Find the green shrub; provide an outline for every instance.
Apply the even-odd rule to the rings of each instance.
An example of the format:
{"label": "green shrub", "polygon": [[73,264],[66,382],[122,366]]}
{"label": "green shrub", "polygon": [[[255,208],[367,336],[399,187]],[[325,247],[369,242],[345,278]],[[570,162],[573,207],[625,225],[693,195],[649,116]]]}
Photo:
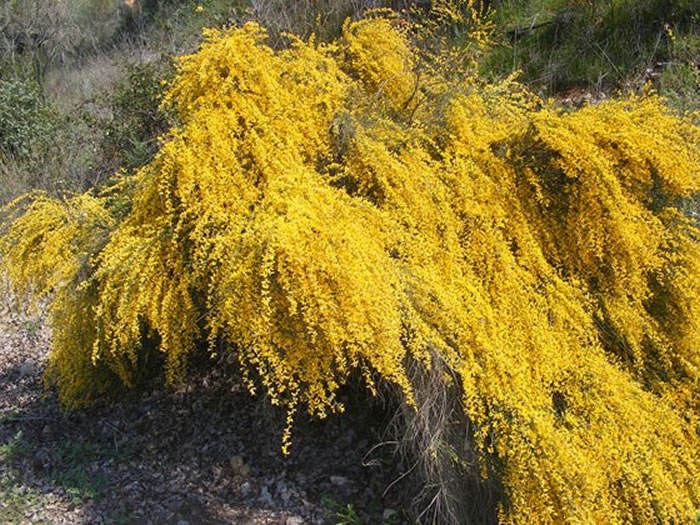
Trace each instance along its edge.
{"label": "green shrub", "polygon": [[340,33],[342,25],[346,18],[361,16],[366,10],[386,7],[396,9],[404,9],[417,6],[428,6],[431,1],[385,0],[300,0],[295,1],[281,0],[252,0],[251,5],[252,18],[263,23],[274,38],[285,32],[290,32],[306,36],[312,33],[323,39],[331,39],[337,37]]}
{"label": "green shrub", "polygon": [[670,48],[669,52],[670,60],[666,63],[659,77],[659,91],[670,100],[671,105],[681,111],[691,111],[700,109],[700,34],[691,34],[678,37],[674,34],[673,30],[669,28],[668,32],[670,41]]}
{"label": "green shrub", "polygon": [[157,137],[167,129],[171,116],[159,107],[164,85],[164,78],[169,74],[170,66],[157,63],[128,65],[126,77],[117,86],[115,91],[109,97],[107,104],[112,113],[111,117],[105,124],[104,137],[101,144],[105,162],[108,167],[132,169],[145,164],[153,155],[157,149]]}
{"label": "green shrub", "polygon": [[121,168],[131,170],[149,161],[157,147],[157,137],[167,127],[170,116],[159,108],[162,77],[167,76],[168,64],[154,63],[129,66],[121,81],[111,91],[86,97],[82,102],[75,101],[60,110],[45,101],[36,83],[0,82],[0,156],[5,157],[0,164],[0,205],[22,193],[34,189],[42,189],[55,196],[65,192],[82,191],[99,186]]}
{"label": "green shrub", "polygon": [[503,0],[495,6],[495,21],[502,30],[501,46],[493,51],[489,61],[484,64],[485,70],[497,76],[516,70],[522,70],[524,80],[544,90],[554,91],[581,86],[593,86],[599,88],[619,87],[632,78],[639,79],[643,84],[648,78],[643,74],[658,62],[669,61],[668,28],[672,28],[679,35],[691,34],[700,28],[697,0],[622,0],[608,1],[556,0]]}
{"label": "green shrub", "polygon": [[49,140],[56,123],[56,114],[43,98],[40,89],[36,84],[29,82],[0,80],[0,152],[7,155],[24,157],[28,156],[34,147]]}

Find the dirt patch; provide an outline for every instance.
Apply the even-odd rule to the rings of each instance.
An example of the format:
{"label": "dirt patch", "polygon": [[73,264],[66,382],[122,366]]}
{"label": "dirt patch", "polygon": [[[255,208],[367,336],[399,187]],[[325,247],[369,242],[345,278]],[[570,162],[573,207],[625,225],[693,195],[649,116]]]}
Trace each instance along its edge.
{"label": "dirt patch", "polygon": [[138,392],[128,392],[118,401],[65,414],[53,394],[44,390],[41,378],[51,337],[43,316],[17,310],[6,292],[0,302],[0,521],[12,523],[115,523],[188,524],[231,523],[249,524],[402,523],[408,518],[393,510],[404,507],[403,486],[398,482],[383,496],[385,489],[400,475],[390,446],[381,446],[383,422],[366,409],[349,407],[344,416],[321,421],[301,418],[295,430],[291,455],[285,458],[280,451],[282,414],[275,413],[261,400],[252,398],[236,378],[235,363],[221,361],[194,374],[186,389],[172,390],[157,381]]}

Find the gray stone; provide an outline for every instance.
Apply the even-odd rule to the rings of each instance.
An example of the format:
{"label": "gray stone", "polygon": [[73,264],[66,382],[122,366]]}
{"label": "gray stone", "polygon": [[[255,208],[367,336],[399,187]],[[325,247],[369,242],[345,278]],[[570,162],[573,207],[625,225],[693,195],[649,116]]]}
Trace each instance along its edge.
{"label": "gray stone", "polygon": [[244,461],[242,457],[238,455],[236,455],[230,458],[230,464],[232,468],[234,471],[238,471],[243,464],[244,466]]}
{"label": "gray stone", "polygon": [[246,481],[247,482],[242,483],[240,487],[240,493],[243,498],[248,497],[251,493],[252,491],[252,487],[250,482]]}
{"label": "gray stone", "polygon": [[36,365],[31,361],[24,361],[21,365],[19,370],[20,378],[23,378],[34,374],[36,370]]}
{"label": "gray stone", "polygon": [[269,489],[266,485],[261,488],[260,495],[260,500],[264,503],[268,505],[272,505],[273,501],[273,499]]}
{"label": "gray stone", "polygon": [[344,486],[350,483],[349,479],[343,476],[330,476],[330,483],[336,486]]}
{"label": "gray stone", "polygon": [[386,508],[383,512],[382,517],[384,521],[386,521],[390,520],[399,513],[395,510],[390,508]]}
{"label": "gray stone", "polygon": [[246,477],[250,474],[250,467],[245,462],[241,456],[236,455],[236,456],[231,457],[230,462],[231,467],[234,475],[238,475]]}

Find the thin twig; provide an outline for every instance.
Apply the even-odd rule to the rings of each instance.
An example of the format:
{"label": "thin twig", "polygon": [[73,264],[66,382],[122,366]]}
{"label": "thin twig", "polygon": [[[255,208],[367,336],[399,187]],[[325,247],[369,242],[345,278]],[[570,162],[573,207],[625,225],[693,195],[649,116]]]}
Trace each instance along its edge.
{"label": "thin twig", "polygon": [[405,472],[399,476],[386,487],[382,494],[383,499],[389,491],[393,486],[404,478],[409,474],[417,467],[418,463],[419,462],[415,462],[412,467]]}
{"label": "thin twig", "polygon": [[370,464],[365,461],[368,456],[378,448],[382,446],[389,445],[393,445],[398,446],[400,442],[396,441],[384,441],[373,446],[363,457],[362,462],[362,466],[367,467],[372,465]]}

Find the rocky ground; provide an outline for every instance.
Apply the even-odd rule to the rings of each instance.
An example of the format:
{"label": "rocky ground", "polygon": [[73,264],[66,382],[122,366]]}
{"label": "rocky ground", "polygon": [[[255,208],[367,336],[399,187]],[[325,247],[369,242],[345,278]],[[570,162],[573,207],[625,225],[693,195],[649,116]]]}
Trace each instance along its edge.
{"label": "rocky ground", "polygon": [[407,518],[397,510],[405,504],[402,483],[390,484],[402,474],[393,459],[391,443],[383,443],[378,418],[350,407],[348,415],[323,421],[303,420],[296,426],[291,456],[285,457],[280,453],[281,417],[259,400],[253,399],[236,381],[234,364],[222,362],[194,374],[188,388],[170,389],[157,382],[137,392],[129,392],[115,402],[66,414],[59,406],[53,393],[45,391],[41,382],[50,336],[41,315],[23,312],[13,305],[10,294],[4,292],[0,301],[0,523],[130,523],[186,525],[224,523],[249,524],[317,524],[404,523]]}

